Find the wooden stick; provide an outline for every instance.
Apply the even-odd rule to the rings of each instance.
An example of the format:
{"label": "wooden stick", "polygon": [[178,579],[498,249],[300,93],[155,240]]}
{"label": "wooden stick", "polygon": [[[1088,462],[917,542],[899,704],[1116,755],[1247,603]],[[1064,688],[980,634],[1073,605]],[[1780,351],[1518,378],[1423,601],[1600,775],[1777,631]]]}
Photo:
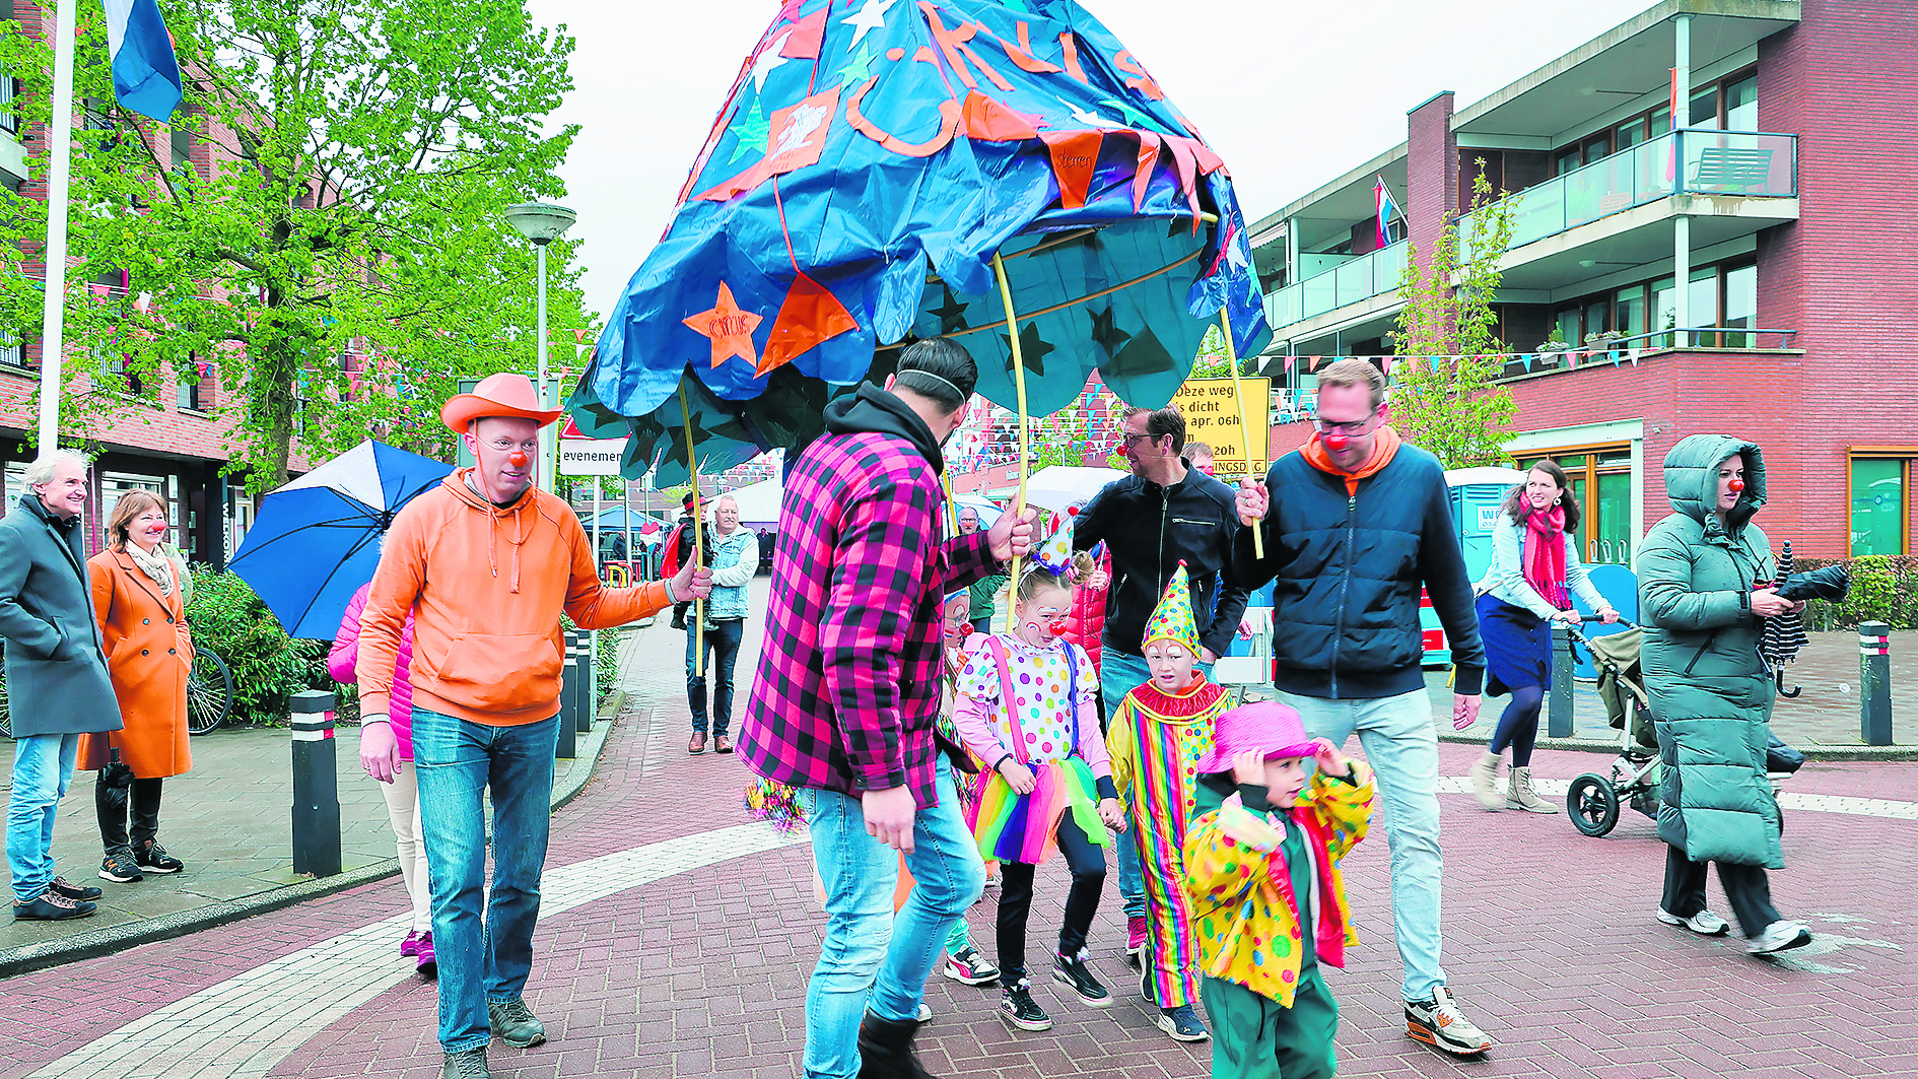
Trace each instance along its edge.
{"label": "wooden stick", "polygon": [[[1015,525],[1022,518],[1025,509],[1029,471],[1029,443],[1026,387],[1017,317],[1013,304],[1008,278],[1001,257],[995,252],[993,264],[1005,310],[1014,371],[1019,427],[1019,485],[1013,512]],[[1014,633],[1014,610],[1020,582],[1020,557],[1015,554],[1011,561],[1006,623],[1008,633]]]}
{"label": "wooden stick", "polygon": [[[1220,313],[1221,325],[1227,351],[1232,380],[1241,420],[1241,431],[1246,457],[1247,478],[1252,478],[1252,438],[1245,398],[1240,382],[1239,365],[1229,315],[1229,307],[1221,305]],[[1262,541],[1263,521],[1252,524],[1256,559],[1261,561],[1265,558]],[[1265,405],[1269,410],[1269,401]]]}
{"label": "wooden stick", "polygon": [[[703,508],[699,490],[695,453],[693,447],[693,433],[683,380],[679,388],[686,452],[693,499],[693,517],[692,521],[694,553],[694,564],[696,568],[704,561],[702,532]],[[703,677],[703,624],[704,598],[694,598],[694,677]]]}

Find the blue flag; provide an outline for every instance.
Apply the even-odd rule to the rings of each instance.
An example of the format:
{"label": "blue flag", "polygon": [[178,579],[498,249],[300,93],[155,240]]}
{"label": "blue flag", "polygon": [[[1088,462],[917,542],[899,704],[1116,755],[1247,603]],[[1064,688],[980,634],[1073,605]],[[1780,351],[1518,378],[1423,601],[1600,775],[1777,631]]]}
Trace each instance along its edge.
{"label": "blue flag", "polygon": [[104,0],[111,61],[117,99],[122,106],[160,122],[168,122],[182,97],[182,81],[171,38],[156,0]]}

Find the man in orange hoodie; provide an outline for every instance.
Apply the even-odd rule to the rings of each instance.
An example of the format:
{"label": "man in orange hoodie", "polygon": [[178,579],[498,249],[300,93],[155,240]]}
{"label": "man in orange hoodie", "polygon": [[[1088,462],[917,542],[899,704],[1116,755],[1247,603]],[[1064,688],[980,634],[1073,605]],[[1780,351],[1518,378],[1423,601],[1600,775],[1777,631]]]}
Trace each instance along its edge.
{"label": "man in orange hoodie", "polygon": [[[1456,1055],[1481,1055],[1492,1041],[1469,1020],[1447,986],[1441,963],[1441,878],[1437,738],[1421,665],[1420,589],[1427,591],[1448,637],[1455,665],[1454,724],[1461,729],[1476,719],[1485,656],[1442,465],[1431,453],[1403,442],[1389,425],[1385,375],[1368,360],[1346,359],[1319,370],[1315,431],[1302,448],[1275,461],[1263,486],[1248,478],[1238,493],[1239,529],[1231,571],[1247,589],[1274,580],[1274,675],[1281,702],[1300,711],[1308,733],[1342,747],[1356,731],[1386,803],[1395,931],[1404,968],[1403,1003],[1407,1032],[1421,1041]],[[1263,529],[1263,559],[1252,544],[1253,527]]]}
{"label": "man in orange hoodie", "polygon": [[[439,967],[439,1038],[446,1055],[441,1076],[487,1079],[486,1048],[494,1034],[515,1047],[543,1042],[544,1028],[523,1001],[548,836],[562,659],[561,611],[589,630],[625,624],[710,591],[710,571],[689,564],[672,580],[622,589],[601,588],[587,534],[565,502],[534,486],[539,429],[561,414],[539,408],[530,379],[503,372],[448,402],[441,415],[478,461],[405,505],[390,527],[363,615],[357,675],[362,712],[361,760],[372,777],[390,783],[399,755],[387,716],[401,634],[409,610],[414,613],[412,735],[424,838],[431,877],[433,936]],[[482,794],[491,790],[495,874],[482,912],[487,832]]]}

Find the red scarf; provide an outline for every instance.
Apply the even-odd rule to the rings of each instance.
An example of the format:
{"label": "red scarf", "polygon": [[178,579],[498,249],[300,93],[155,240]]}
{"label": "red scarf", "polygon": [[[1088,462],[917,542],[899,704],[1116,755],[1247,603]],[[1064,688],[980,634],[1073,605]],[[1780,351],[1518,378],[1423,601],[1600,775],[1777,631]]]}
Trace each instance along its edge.
{"label": "red scarf", "polygon": [[1565,510],[1555,503],[1549,511],[1530,510],[1525,516],[1526,532],[1523,565],[1524,578],[1546,603],[1559,610],[1570,609],[1571,605],[1566,588],[1566,563]]}

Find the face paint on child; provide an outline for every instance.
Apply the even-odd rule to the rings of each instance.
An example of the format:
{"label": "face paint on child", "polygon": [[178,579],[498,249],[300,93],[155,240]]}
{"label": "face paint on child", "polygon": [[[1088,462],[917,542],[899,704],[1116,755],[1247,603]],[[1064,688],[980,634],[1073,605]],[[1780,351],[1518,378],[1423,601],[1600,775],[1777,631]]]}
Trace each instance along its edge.
{"label": "face paint on child", "polygon": [[1184,646],[1169,640],[1157,640],[1147,644],[1143,650],[1153,685],[1162,692],[1169,693],[1181,692],[1192,684],[1196,658]]}
{"label": "face paint on child", "polygon": [[1021,600],[1017,605],[1018,636],[1028,644],[1037,647],[1047,646],[1063,634],[1065,627],[1065,615],[1070,609],[1072,594],[1069,590],[1058,588],[1043,588],[1029,599]]}

